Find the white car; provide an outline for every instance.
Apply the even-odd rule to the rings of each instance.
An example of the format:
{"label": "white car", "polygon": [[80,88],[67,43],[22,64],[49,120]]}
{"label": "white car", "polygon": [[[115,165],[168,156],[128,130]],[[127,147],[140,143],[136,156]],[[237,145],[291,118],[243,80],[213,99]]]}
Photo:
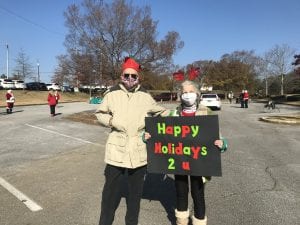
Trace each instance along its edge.
{"label": "white car", "polygon": [[217,94],[213,93],[208,93],[210,94],[202,94],[200,100],[200,104],[204,105],[205,106],[210,108],[215,109],[221,110],[221,100]]}
{"label": "white car", "polygon": [[15,87],[15,86],[14,82],[10,79],[2,79],[1,77],[0,82],[0,86],[2,86],[4,90],[5,89],[14,89]]}
{"label": "white car", "polygon": [[60,91],[61,89],[59,85],[60,84],[54,83],[48,83],[50,84],[46,84],[48,90],[52,90],[50,89]]}
{"label": "white car", "polygon": [[25,89],[26,87],[25,83],[23,82],[25,81],[19,80],[13,80],[15,87],[15,89]]}

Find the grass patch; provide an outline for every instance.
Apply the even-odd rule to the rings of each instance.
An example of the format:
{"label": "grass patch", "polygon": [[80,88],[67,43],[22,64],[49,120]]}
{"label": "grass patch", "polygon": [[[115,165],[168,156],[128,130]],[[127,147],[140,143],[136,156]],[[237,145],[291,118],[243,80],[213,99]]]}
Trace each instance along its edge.
{"label": "grass patch", "polygon": [[[38,91],[18,90],[13,90],[13,93],[15,97],[15,104],[16,106],[21,105],[27,105],[44,104],[48,104],[47,100],[48,92],[49,91]],[[89,96],[88,94],[79,92],[80,93],[60,92],[59,91],[60,97],[60,101],[58,102],[88,102],[89,100]],[[0,90],[0,106],[6,106],[6,96],[7,90]]]}
{"label": "grass patch", "polygon": [[65,117],[63,118],[78,122],[87,123],[85,124],[99,125],[98,121],[94,113],[96,112],[93,110],[88,110],[90,111],[86,111],[78,113],[76,113]]}

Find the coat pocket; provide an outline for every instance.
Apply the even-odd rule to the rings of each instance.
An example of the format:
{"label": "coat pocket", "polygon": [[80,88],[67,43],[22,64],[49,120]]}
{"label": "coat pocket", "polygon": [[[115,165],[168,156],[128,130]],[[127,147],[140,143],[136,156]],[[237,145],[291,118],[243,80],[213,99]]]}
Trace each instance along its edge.
{"label": "coat pocket", "polygon": [[140,137],[137,143],[137,150],[139,154],[140,162],[146,162],[147,160],[147,155],[146,144],[142,141],[142,137],[141,139]]}
{"label": "coat pocket", "polygon": [[125,153],[126,153],[126,140],[124,136],[111,134],[108,138],[106,145],[106,153],[105,158],[111,161],[119,162],[123,162]]}

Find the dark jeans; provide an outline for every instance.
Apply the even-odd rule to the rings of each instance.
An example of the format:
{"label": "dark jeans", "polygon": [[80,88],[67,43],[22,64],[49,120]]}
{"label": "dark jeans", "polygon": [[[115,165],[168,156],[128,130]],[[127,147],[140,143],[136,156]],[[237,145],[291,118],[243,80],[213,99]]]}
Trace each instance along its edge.
{"label": "dark jeans", "polygon": [[193,176],[179,175],[175,175],[176,197],[177,202],[176,203],[176,207],[178,211],[187,211],[188,207],[188,201],[189,183],[188,179],[190,176],[191,194],[194,205],[194,216],[198,219],[204,219],[205,215],[205,206],[204,189],[204,185],[201,176]]}
{"label": "dark jeans", "polygon": [[116,210],[120,202],[121,198],[122,181],[127,171],[128,175],[127,179],[128,181],[128,195],[126,201],[127,206],[127,210],[125,218],[125,225],[138,225],[138,220],[140,208],[140,201],[142,196],[143,190],[144,178],[146,171],[146,166],[138,167],[140,168],[130,169],[118,167],[107,164],[105,170],[105,182],[102,194],[101,211],[99,225],[111,225],[113,222]]}
{"label": "dark jeans", "polygon": [[248,108],[248,99],[244,100],[244,107],[247,108]]}
{"label": "dark jeans", "polygon": [[51,115],[55,115],[55,109],[56,105],[50,105],[50,113]]}
{"label": "dark jeans", "polygon": [[240,100],[241,104],[241,108],[244,108],[244,100]]}

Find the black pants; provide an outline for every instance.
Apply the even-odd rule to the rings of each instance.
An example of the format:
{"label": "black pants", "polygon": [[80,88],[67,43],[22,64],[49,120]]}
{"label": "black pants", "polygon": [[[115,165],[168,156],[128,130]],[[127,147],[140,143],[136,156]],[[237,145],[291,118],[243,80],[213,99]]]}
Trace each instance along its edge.
{"label": "black pants", "polygon": [[193,176],[179,175],[175,175],[176,197],[177,202],[176,203],[176,207],[178,211],[187,211],[188,207],[188,203],[189,183],[188,179],[190,176],[191,194],[193,200],[194,208],[194,216],[198,219],[204,219],[205,215],[205,206],[204,189],[204,185],[201,176]]}
{"label": "black pants", "polygon": [[128,181],[128,195],[126,201],[127,206],[127,210],[125,218],[125,225],[138,225],[138,220],[140,208],[140,201],[142,196],[143,190],[144,178],[146,171],[146,165],[138,168],[132,169],[123,168],[110,165],[106,165],[105,172],[105,182],[102,194],[101,210],[100,219],[99,225],[111,225],[113,222],[116,210],[120,202],[121,198],[122,180],[127,171],[128,175],[127,179]]}
{"label": "black pants", "polygon": [[14,103],[7,103],[7,107],[6,108],[7,114],[12,113],[12,110],[14,106]]}
{"label": "black pants", "polygon": [[241,104],[241,108],[244,108],[244,100],[240,100]]}
{"label": "black pants", "polygon": [[248,99],[244,100],[244,107],[247,108],[248,108]]}
{"label": "black pants", "polygon": [[50,105],[50,113],[51,115],[55,115],[55,109],[56,105]]}

